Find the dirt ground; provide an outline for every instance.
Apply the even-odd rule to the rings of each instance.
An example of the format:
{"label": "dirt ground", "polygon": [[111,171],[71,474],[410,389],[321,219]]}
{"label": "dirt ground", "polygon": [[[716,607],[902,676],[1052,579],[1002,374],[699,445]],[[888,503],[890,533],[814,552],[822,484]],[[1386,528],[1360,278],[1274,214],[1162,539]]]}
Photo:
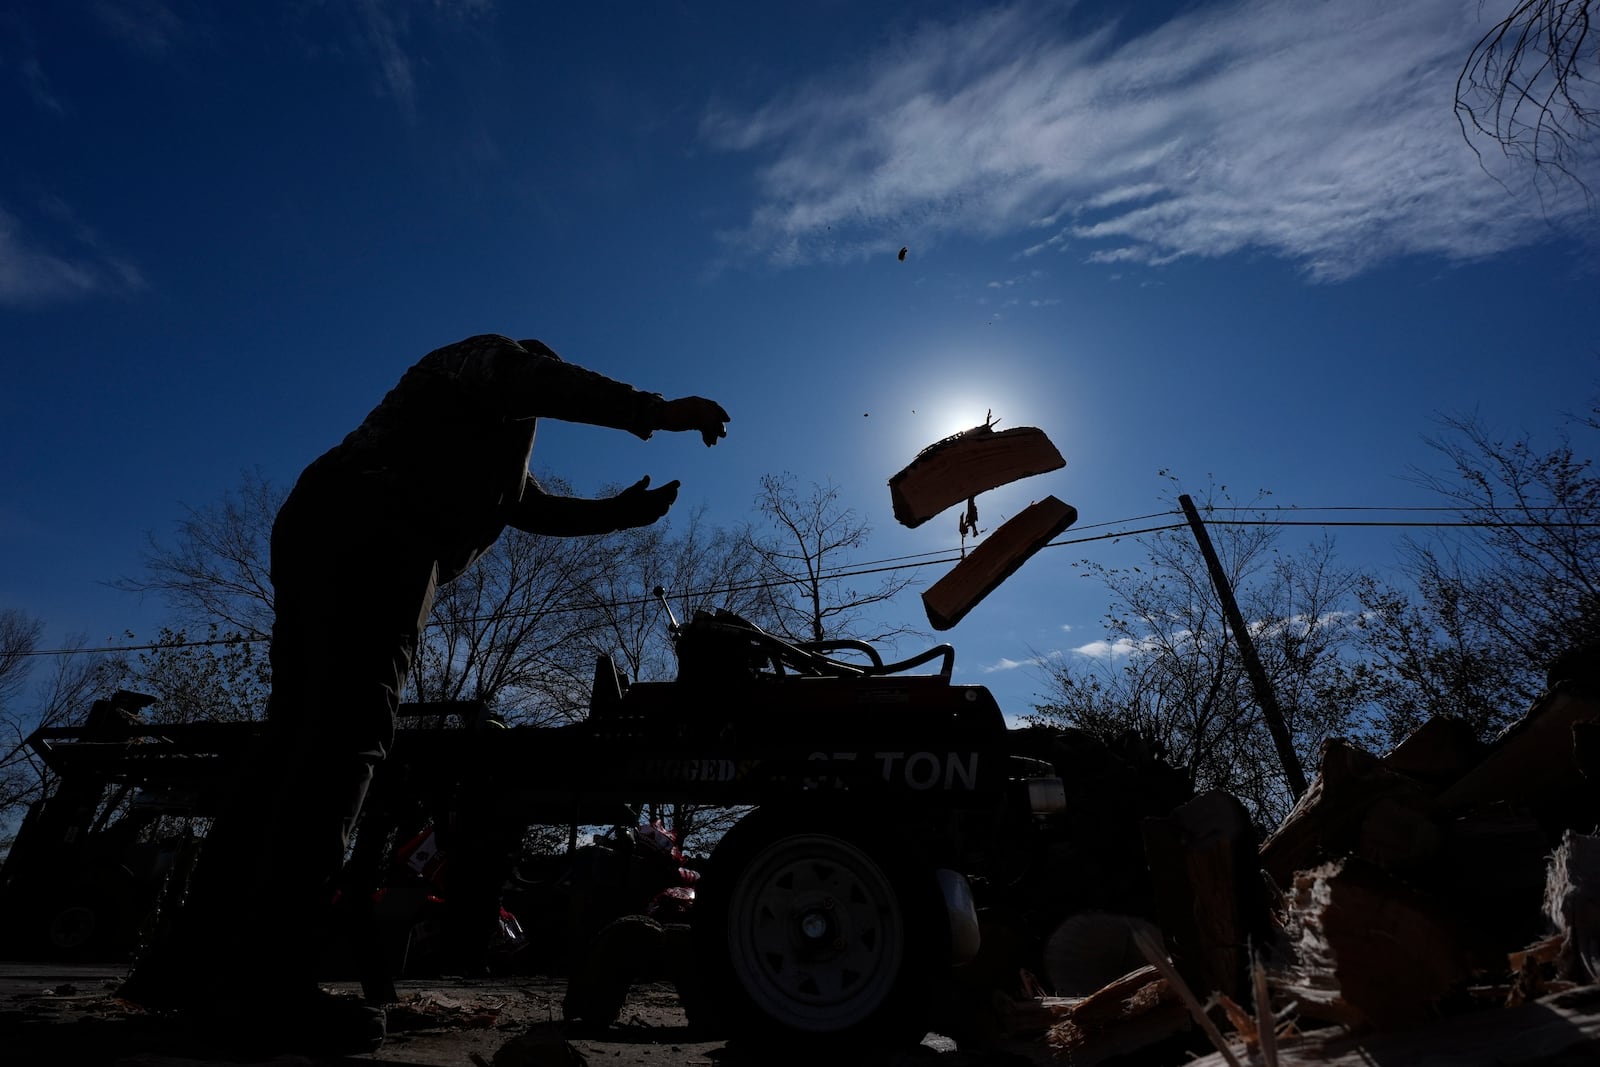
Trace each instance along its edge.
{"label": "dirt ground", "polygon": [[[635,986],[617,1022],[601,1031],[571,1032],[561,1026],[562,979],[522,976],[478,980],[440,979],[396,983],[401,1001],[388,1012],[389,1037],[377,1053],[332,1059],[223,1053],[166,1019],[149,1016],[113,997],[124,973],[114,966],[0,963],[0,1062],[7,1067],[201,1067],[247,1063],[284,1067],[384,1063],[402,1067],[679,1067],[754,1067],[784,1060],[781,1049],[741,1049],[723,1042],[702,1040],[690,1031],[671,984],[647,983]],[[888,1067],[979,1067],[1000,1061],[958,1051],[950,1041],[930,1034],[921,1046],[852,1061]],[[841,1053],[829,1067],[844,1067],[852,1058]],[[355,984],[330,983],[329,988],[355,991]]]}

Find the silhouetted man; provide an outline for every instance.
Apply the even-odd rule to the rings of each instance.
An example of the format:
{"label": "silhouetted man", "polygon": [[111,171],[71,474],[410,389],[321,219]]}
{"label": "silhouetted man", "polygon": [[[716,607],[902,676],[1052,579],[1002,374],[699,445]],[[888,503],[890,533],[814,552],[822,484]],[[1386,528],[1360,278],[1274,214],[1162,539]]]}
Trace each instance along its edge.
{"label": "silhouetted man", "polygon": [[270,545],[275,617],[270,656],[274,680],[264,737],[230,807],[208,837],[174,947],[138,967],[125,994],[154,1006],[185,1006],[221,1028],[262,1023],[261,1037],[284,1049],[343,1051],[374,1047],[383,1039],[382,1013],[320,994],[314,979],[331,899],[374,768],[393,745],[398,700],[438,585],[458,576],[510,526],[536,534],[574,536],[648,525],[664,515],[677,497],[678,481],[652,490],[646,477],[610,499],[580,499],[546,494],[527,469],[539,416],[617,428],[648,439],[655,430],[698,431],[708,447],[725,435],[726,411],[703,397],[664,399],[566,362],[539,341],[481,335],[435,350],[412,367],[355,431],[305,469],[277,516]]}

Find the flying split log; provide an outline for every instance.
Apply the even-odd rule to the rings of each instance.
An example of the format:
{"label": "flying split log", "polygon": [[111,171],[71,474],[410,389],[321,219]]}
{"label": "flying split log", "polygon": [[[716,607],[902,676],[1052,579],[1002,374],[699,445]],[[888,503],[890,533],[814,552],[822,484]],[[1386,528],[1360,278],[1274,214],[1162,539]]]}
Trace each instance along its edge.
{"label": "flying split log", "polygon": [[1033,555],[1075,522],[1078,514],[1076,509],[1052,496],[1033,503],[1000,526],[922,595],[927,616],[934,629],[943,631],[952,628],[975,606]]}
{"label": "flying split log", "polygon": [[[905,526],[915,528],[961,500],[972,502],[977,494],[1016,480],[1065,467],[1064,459],[1042,430],[1030,426],[997,431],[987,423],[944,439],[928,447],[889,480],[894,515]],[[1077,520],[1077,510],[1052,496],[1036,502],[1003,524],[922,596],[930,624],[937,630],[948,630],[1036,552]],[[962,533],[976,532],[975,502],[961,524]]]}
{"label": "flying split log", "polygon": [[953,505],[968,500],[985,491],[1030,476],[1064,468],[1065,460],[1042,430],[1029,426],[996,431],[986,424],[955,434],[923,449],[913,461],[889,480],[894,517],[909,529],[917,527]]}

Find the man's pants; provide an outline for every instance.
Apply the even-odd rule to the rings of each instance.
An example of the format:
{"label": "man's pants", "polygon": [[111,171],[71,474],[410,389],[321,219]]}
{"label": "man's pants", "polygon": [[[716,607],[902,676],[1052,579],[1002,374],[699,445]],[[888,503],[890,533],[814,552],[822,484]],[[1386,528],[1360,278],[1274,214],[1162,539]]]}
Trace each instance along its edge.
{"label": "man's pants", "polygon": [[433,596],[436,573],[432,559],[396,521],[385,521],[387,501],[360,486],[322,484],[303,478],[281,510],[273,532],[272,563],[276,615],[271,645],[272,687],[264,733],[240,773],[202,849],[188,901],[176,925],[174,957],[179,981],[223,982],[223,991],[265,996],[312,989],[329,930],[334,890],[375,767],[393,744],[397,703]]}

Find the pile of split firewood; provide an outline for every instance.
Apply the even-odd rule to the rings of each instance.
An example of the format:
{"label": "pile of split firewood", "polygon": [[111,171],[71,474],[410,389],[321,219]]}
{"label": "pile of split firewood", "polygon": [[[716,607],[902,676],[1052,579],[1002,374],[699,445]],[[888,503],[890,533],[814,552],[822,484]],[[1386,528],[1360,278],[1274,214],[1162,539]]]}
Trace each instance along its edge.
{"label": "pile of split firewood", "polygon": [[1033,1061],[1087,1067],[1119,1056],[1118,1064],[1417,1066],[1600,1063],[1600,793],[1600,686],[1576,678],[1559,682],[1493,744],[1482,744],[1457,720],[1433,719],[1382,758],[1334,740],[1324,746],[1317,776],[1288,818],[1261,843],[1240,803],[1224,793],[1207,793],[1144,825],[1145,852],[1155,893],[1156,922],[1111,915],[1074,917],[1059,932],[1058,959],[1121,937],[1131,970],[1085,995],[1005,998],[998,1008],[1008,1049]]}

